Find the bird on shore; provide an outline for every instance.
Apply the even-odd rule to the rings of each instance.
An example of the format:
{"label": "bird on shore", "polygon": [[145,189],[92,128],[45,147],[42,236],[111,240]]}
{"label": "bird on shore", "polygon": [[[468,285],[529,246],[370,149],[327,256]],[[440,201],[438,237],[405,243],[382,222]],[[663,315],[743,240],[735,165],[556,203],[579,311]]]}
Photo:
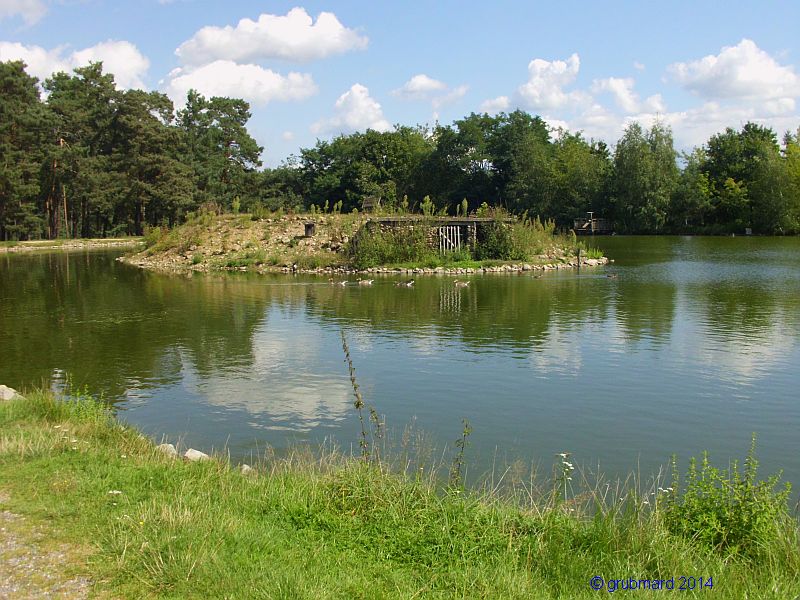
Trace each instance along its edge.
{"label": "bird on shore", "polygon": [[407,281],[398,281],[396,284],[397,287],[411,287],[414,285],[415,281],[414,279]]}
{"label": "bird on shore", "polygon": [[359,278],[357,282],[358,282],[358,285],[363,286],[370,286],[372,285],[374,280],[372,279],[367,280]]}
{"label": "bird on shore", "polygon": [[455,287],[461,288],[465,288],[469,286],[470,282],[471,281],[464,281],[456,280],[454,281]]}

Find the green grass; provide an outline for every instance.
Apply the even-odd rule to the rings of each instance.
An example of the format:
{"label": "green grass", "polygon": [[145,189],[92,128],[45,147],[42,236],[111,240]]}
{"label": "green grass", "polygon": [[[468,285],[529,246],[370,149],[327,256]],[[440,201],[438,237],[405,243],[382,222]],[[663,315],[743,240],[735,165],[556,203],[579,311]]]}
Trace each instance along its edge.
{"label": "green grass", "polygon": [[[684,593],[684,597],[745,598],[794,598],[800,591],[800,559],[797,524],[783,509],[773,515],[769,539],[759,538],[759,552],[753,554],[693,537],[691,530],[677,532],[669,522],[670,500],[625,486],[610,491],[599,485],[576,497],[572,494],[571,469],[564,458],[551,486],[541,493],[521,484],[502,494],[495,488],[473,492],[438,488],[433,478],[411,476],[335,452],[296,450],[283,457],[265,456],[255,477],[242,476],[223,459],[194,464],[164,457],[139,433],[116,422],[101,404],[87,398],[65,403],[46,393],[31,393],[27,399],[0,404],[0,488],[11,493],[10,509],[78,544],[92,543],[95,549],[86,566],[100,593],[134,598],[596,598],[588,583],[595,574],[607,578],[661,579],[684,576],[713,577],[713,588]],[[625,592],[625,598],[655,597],[646,593]],[[689,497],[678,493],[679,506]],[[694,502],[686,510],[699,510]]]}

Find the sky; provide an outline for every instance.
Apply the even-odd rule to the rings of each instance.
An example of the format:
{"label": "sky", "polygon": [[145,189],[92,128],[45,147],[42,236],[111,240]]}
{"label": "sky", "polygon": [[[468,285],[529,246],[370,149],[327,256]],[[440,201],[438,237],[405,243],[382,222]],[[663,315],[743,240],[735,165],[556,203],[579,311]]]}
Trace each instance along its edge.
{"label": "sky", "polygon": [[796,28],[800,20],[800,1],[723,2],[505,1],[374,2],[274,2],[241,0],[0,0],[0,61],[24,59],[29,73],[41,79],[100,59],[122,89],[138,88],[166,93],[179,108],[192,87],[205,96],[237,96],[250,102],[253,115],[248,127],[264,150],[264,164],[274,167],[319,140],[370,128],[383,131],[398,125],[448,124],[473,112],[508,112],[518,108],[541,116],[554,128],[561,127],[613,145],[632,120],[649,127],[656,118],[672,128],[677,147],[683,151],[704,143],[714,133],[752,121],[772,127],[780,135],[800,127],[800,50]]}

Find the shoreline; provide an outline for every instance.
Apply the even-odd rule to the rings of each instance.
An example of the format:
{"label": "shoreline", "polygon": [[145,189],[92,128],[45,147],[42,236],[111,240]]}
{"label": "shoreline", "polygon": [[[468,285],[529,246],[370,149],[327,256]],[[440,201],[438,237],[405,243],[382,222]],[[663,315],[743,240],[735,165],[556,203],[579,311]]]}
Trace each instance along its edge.
{"label": "shoreline", "polygon": [[553,271],[605,266],[614,262],[606,257],[582,259],[579,264],[577,260],[566,262],[536,263],[509,263],[472,267],[439,267],[386,266],[358,269],[346,266],[331,266],[312,269],[286,266],[270,266],[264,265],[229,267],[222,266],[213,268],[206,265],[190,265],[154,261],[134,256],[121,256],[116,259],[121,263],[156,272],[178,274],[240,272],[264,274],[350,275],[355,274],[389,275],[461,275],[502,274]]}
{"label": "shoreline", "polygon": [[[70,545],[57,562],[44,562],[46,580],[58,576],[79,591],[124,598],[157,597],[252,597],[254,589],[268,593],[288,589],[297,597],[409,597],[460,598],[465,588],[484,598],[597,597],[589,578],[607,578],[609,592],[619,590],[617,577],[636,576],[631,581],[660,581],[703,576],[706,589],[721,598],[764,597],[773,592],[788,598],[797,594],[800,563],[796,550],[798,529],[783,496],[753,478],[743,496],[746,510],[759,517],[742,529],[737,501],[724,493],[715,496],[733,516],[718,522],[731,541],[718,544],[704,537],[703,517],[718,515],[716,503],[697,504],[698,492],[689,486],[663,488],[630,486],[611,492],[602,487],[573,491],[573,467],[568,454],[557,455],[552,481],[530,489],[523,480],[509,488],[471,489],[462,480],[463,454],[455,454],[447,485],[441,477],[446,461],[422,473],[393,468],[392,456],[297,450],[283,458],[267,451],[252,468],[236,467],[223,455],[187,450],[182,458],[170,444],[161,444],[115,417],[103,403],[88,396],[63,399],[44,391],[0,401],[0,440],[5,450],[0,477],[0,510],[41,527],[46,538]],[[10,533],[26,545],[15,550],[28,563],[43,552],[27,542],[20,527]],[[23,583],[37,583],[28,573]]]}
{"label": "shoreline", "polygon": [[144,238],[140,237],[132,238],[99,238],[56,240],[39,240],[15,242],[0,242],[0,254],[40,251],[65,250],[76,250],[98,248],[129,247],[133,247],[138,246],[144,243]]}

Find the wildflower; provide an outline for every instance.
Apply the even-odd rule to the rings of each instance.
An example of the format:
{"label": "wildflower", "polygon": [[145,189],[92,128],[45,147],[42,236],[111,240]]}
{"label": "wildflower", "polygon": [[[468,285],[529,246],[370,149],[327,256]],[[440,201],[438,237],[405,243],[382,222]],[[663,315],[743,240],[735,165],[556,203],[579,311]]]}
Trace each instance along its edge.
{"label": "wildflower", "polygon": [[123,494],[123,492],[119,490],[112,490],[108,491],[109,496],[110,495],[119,495]]}

